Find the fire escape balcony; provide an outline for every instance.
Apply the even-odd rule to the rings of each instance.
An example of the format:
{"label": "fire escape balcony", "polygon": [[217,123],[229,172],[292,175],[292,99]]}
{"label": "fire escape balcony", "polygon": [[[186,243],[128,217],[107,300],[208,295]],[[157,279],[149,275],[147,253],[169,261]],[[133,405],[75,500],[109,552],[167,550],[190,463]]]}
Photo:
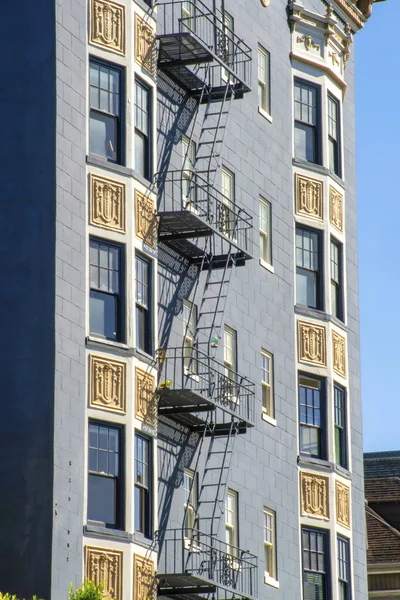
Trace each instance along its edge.
{"label": "fire escape balcony", "polygon": [[[177,171],[170,171],[162,175],[158,175],[157,180],[160,199],[158,213],[159,224],[158,239],[189,259],[193,263],[201,264],[204,251],[199,247],[198,240],[216,234],[225,243],[225,247],[230,246],[231,252],[237,266],[252,258],[253,244],[252,236],[253,234],[252,217],[248,212],[229,201],[223,194],[218,191],[204,178],[195,172]],[[221,255],[221,261],[227,260]]]}
{"label": "fire escape balcony", "polygon": [[[227,80],[229,81],[236,98],[243,97],[244,93],[250,91],[251,73],[251,48],[231,30],[220,12],[213,12],[201,0],[191,1],[172,0],[158,3],[158,19],[164,32],[157,36],[159,47],[158,68],[163,71],[176,83],[191,95],[199,97],[205,84],[216,101],[224,95]],[[206,97],[202,100],[207,101]]]}
{"label": "fire escape balcony", "polygon": [[212,537],[193,530],[192,538],[186,538],[183,531],[179,529],[170,529],[163,532],[164,537],[160,539],[160,532],[158,533],[160,550],[157,578],[158,582],[158,595],[173,599],[194,600],[202,600],[206,594],[212,593],[219,599],[245,598],[252,599],[257,597],[257,556],[222,542]]}
{"label": "fire escape balcony", "polygon": [[158,399],[158,416],[166,416],[188,427],[193,431],[203,431],[207,413],[220,408],[223,412],[223,418],[215,426],[220,435],[225,435],[230,425],[230,420],[233,416],[238,424],[238,433],[243,433],[255,424],[255,384],[247,378],[234,371],[197,348],[182,347],[168,349],[161,362],[159,383],[157,391]]}

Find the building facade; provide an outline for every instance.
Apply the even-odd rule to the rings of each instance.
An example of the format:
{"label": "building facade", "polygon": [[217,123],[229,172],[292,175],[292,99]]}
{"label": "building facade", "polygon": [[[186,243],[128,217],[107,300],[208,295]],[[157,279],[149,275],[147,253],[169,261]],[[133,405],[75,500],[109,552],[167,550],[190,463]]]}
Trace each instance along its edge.
{"label": "building facade", "polygon": [[6,391],[0,440],[2,464],[0,584],[4,591],[61,600],[86,577],[103,583],[106,598],[144,600],[154,594],[171,598],[367,599],[360,401],[355,179],[353,38],[370,16],[373,0],[251,1],[204,1],[59,0],[53,5],[10,6],[6,39],[14,60],[6,68],[5,113],[17,116],[5,123],[2,241],[7,284],[3,297],[2,380]]}

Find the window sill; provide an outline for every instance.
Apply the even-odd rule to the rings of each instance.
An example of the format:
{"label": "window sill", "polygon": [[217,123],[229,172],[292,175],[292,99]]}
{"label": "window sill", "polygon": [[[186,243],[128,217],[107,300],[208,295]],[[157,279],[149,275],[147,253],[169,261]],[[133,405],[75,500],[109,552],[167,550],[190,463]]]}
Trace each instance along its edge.
{"label": "window sill", "polygon": [[103,349],[108,346],[111,349],[122,350],[126,352],[133,351],[127,344],[121,342],[117,342],[109,340],[102,338],[98,338],[90,335],[86,337],[86,345],[95,348]]}
{"label": "window sill", "polygon": [[323,175],[329,176],[339,185],[343,188],[345,185],[344,179],[343,179],[337,175],[332,171],[318,163],[314,163],[304,160],[296,158],[293,158],[293,165],[302,168],[313,171],[313,172],[317,172]]}
{"label": "window sill", "polygon": [[147,538],[142,534],[138,532],[135,532],[133,536],[133,541],[143,547],[147,548],[152,547],[154,543],[152,539],[148,538]]}
{"label": "window sill", "polygon": [[122,175],[131,176],[133,175],[133,170],[125,166],[115,163],[110,162],[95,155],[86,155],[86,163],[90,165],[104,168],[113,172],[118,173]]}
{"label": "window sill", "polygon": [[199,553],[201,552],[201,548],[190,538],[185,537],[184,540],[184,548],[189,551],[193,553]]}
{"label": "window sill", "polygon": [[276,419],[268,415],[267,413],[263,412],[262,412],[261,416],[263,420],[275,427],[277,426],[277,422]]}
{"label": "window sill", "polygon": [[103,539],[108,539],[118,541],[131,542],[131,535],[127,532],[122,530],[107,528],[106,526],[92,522],[88,522],[83,528],[84,534],[91,537],[95,537]]}
{"label": "window sill", "polygon": [[264,573],[264,583],[271,586],[276,588],[279,589],[279,581],[275,580],[275,579],[270,577],[267,573]]}
{"label": "window sill", "polygon": [[184,375],[192,380],[196,382],[199,382],[200,380],[199,375],[193,373],[187,369],[185,367],[184,371]]}
{"label": "window sill", "polygon": [[351,473],[348,469],[343,467],[338,464],[335,464],[334,467],[334,471],[341,476],[347,479],[351,479]]}
{"label": "window sill", "polygon": [[320,469],[325,471],[334,472],[334,465],[330,462],[324,459],[313,458],[306,455],[299,455],[297,461],[299,466],[302,467]]}
{"label": "window sill", "polygon": [[331,322],[340,328],[345,332],[347,329],[346,324],[329,314],[325,312],[320,310],[307,307],[307,306],[296,304],[294,308],[295,309],[295,313],[306,317],[315,318],[325,322]]}
{"label": "window sill", "polygon": [[258,109],[259,114],[263,116],[265,119],[271,123],[273,122],[273,119],[271,115],[266,111],[259,106]]}
{"label": "window sill", "polygon": [[259,260],[259,264],[264,268],[272,273],[275,273],[274,268],[272,265],[261,258]]}
{"label": "window sill", "polygon": [[154,365],[155,360],[153,356],[141,350],[136,347],[135,349],[134,347],[132,354],[137,358],[149,365]]}

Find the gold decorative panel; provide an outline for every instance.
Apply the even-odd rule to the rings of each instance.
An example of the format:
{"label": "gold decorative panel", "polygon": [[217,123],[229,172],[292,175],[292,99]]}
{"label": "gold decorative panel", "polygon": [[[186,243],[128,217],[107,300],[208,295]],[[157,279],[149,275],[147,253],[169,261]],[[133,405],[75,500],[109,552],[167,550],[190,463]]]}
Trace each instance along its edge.
{"label": "gold decorative panel", "polygon": [[326,366],[326,342],[325,327],[299,321],[298,324],[298,346],[299,362],[308,363],[317,365]]}
{"label": "gold decorative panel", "polygon": [[136,229],[136,236],[144,241],[149,247],[154,247],[155,239],[155,217],[154,204],[152,200],[137,190],[135,190],[135,207]]}
{"label": "gold decorative panel", "polygon": [[125,56],[125,7],[108,0],[91,0],[91,5],[90,20],[91,24],[90,33],[90,43],[100,47]]}
{"label": "gold decorative panel", "polygon": [[98,408],[110,410],[121,413],[125,413],[125,363],[114,360],[105,359],[98,356],[90,355],[90,399],[89,404],[91,408]]}
{"label": "gold decorative panel", "polygon": [[135,554],[134,557],[134,600],[152,600],[154,593],[154,564],[151,560]]}
{"label": "gold decorative panel", "polygon": [[151,75],[154,76],[155,62],[155,33],[151,26],[137,14],[135,16],[135,59],[138,64]]}
{"label": "gold decorative panel", "polygon": [[302,472],[300,477],[301,497],[301,515],[321,519],[329,519],[329,507],[328,484],[328,478]]}
{"label": "gold decorative panel", "polygon": [[330,222],[338,231],[343,232],[343,195],[330,185]]}
{"label": "gold decorative panel", "polygon": [[125,233],[125,209],[126,205],[125,194],[125,185],[96,175],[90,174],[90,224],[112,230]]}
{"label": "gold decorative panel", "polygon": [[155,381],[154,376],[136,367],[136,417],[140,420],[152,426],[155,426],[155,400],[154,396],[155,388]]}
{"label": "gold decorative panel", "polygon": [[332,344],[333,366],[333,370],[337,373],[343,377],[346,377],[346,342],[345,338],[336,332],[332,330]]}
{"label": "gold decorative panel", "polygon": [[310,217],[321,219],[323,218],[323,186],[322,182],[311,178],[296,174],[296,213]]}
{"label": "gold decorative panel", "polygon": [[86,546],[86,578],[93,581],[96,585],[103,583],[104,588],[103,593],[104,598],[111,600],[122,600],[122,583],[123,567],[122,563],[123,559],[121,551],[110,550],[101,548]]}
{"label": "gold decorative panel", "polygon": [[350,488],[342,483],[336,480],[336,517],[337,523],[342,525],[350,529]]}

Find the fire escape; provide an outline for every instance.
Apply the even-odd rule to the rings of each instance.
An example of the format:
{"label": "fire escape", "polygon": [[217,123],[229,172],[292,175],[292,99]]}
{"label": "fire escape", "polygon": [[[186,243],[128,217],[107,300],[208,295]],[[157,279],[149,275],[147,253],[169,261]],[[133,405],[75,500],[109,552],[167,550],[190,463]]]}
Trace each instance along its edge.
{"label": "fire escape", "polygon": [[[184,342],[180,348],[167,348],[159,354],[158,413],[199,434],[200,440],[194,472],[199,474],[201,459],[206,458],[200,481],[196,516],[188,532],[187,507],[182,529],[160,531],[158,535],[162,550],[159,555],[158,580],[158,597],[200,600],[210,593],[216,598],[256,598],[257,574],[257,560],[254,555],[219,539],[219,527],[224,510],[231,461],[235,439],[255,424],[255,384],[228,365],[216,359],[214,350],[220,340],[229,285],[233,272],[252,258],[252,218],[247,211],[218,191],[215,184],[221,163],[221,155],[232,103],[250,90],[251,50],[232,30],[226,15],[208,7],[200,0],[185,2],[173,0],[158,3],[158,19],[164,32],[157,36],[158,50],[158,68],[189,97],[196,100],[196,109],[188,133],[187,149],[181,170],[161,172],[156,177],[158,192],[158,240],[198,269],[193,296],[202,298],[191,346]],[[192,304],[187,322],[187,330],[194,310]],[[196,138],[195,153],[190,157],[192,143]],[[194,493],[194,477],[188,497]]]}

